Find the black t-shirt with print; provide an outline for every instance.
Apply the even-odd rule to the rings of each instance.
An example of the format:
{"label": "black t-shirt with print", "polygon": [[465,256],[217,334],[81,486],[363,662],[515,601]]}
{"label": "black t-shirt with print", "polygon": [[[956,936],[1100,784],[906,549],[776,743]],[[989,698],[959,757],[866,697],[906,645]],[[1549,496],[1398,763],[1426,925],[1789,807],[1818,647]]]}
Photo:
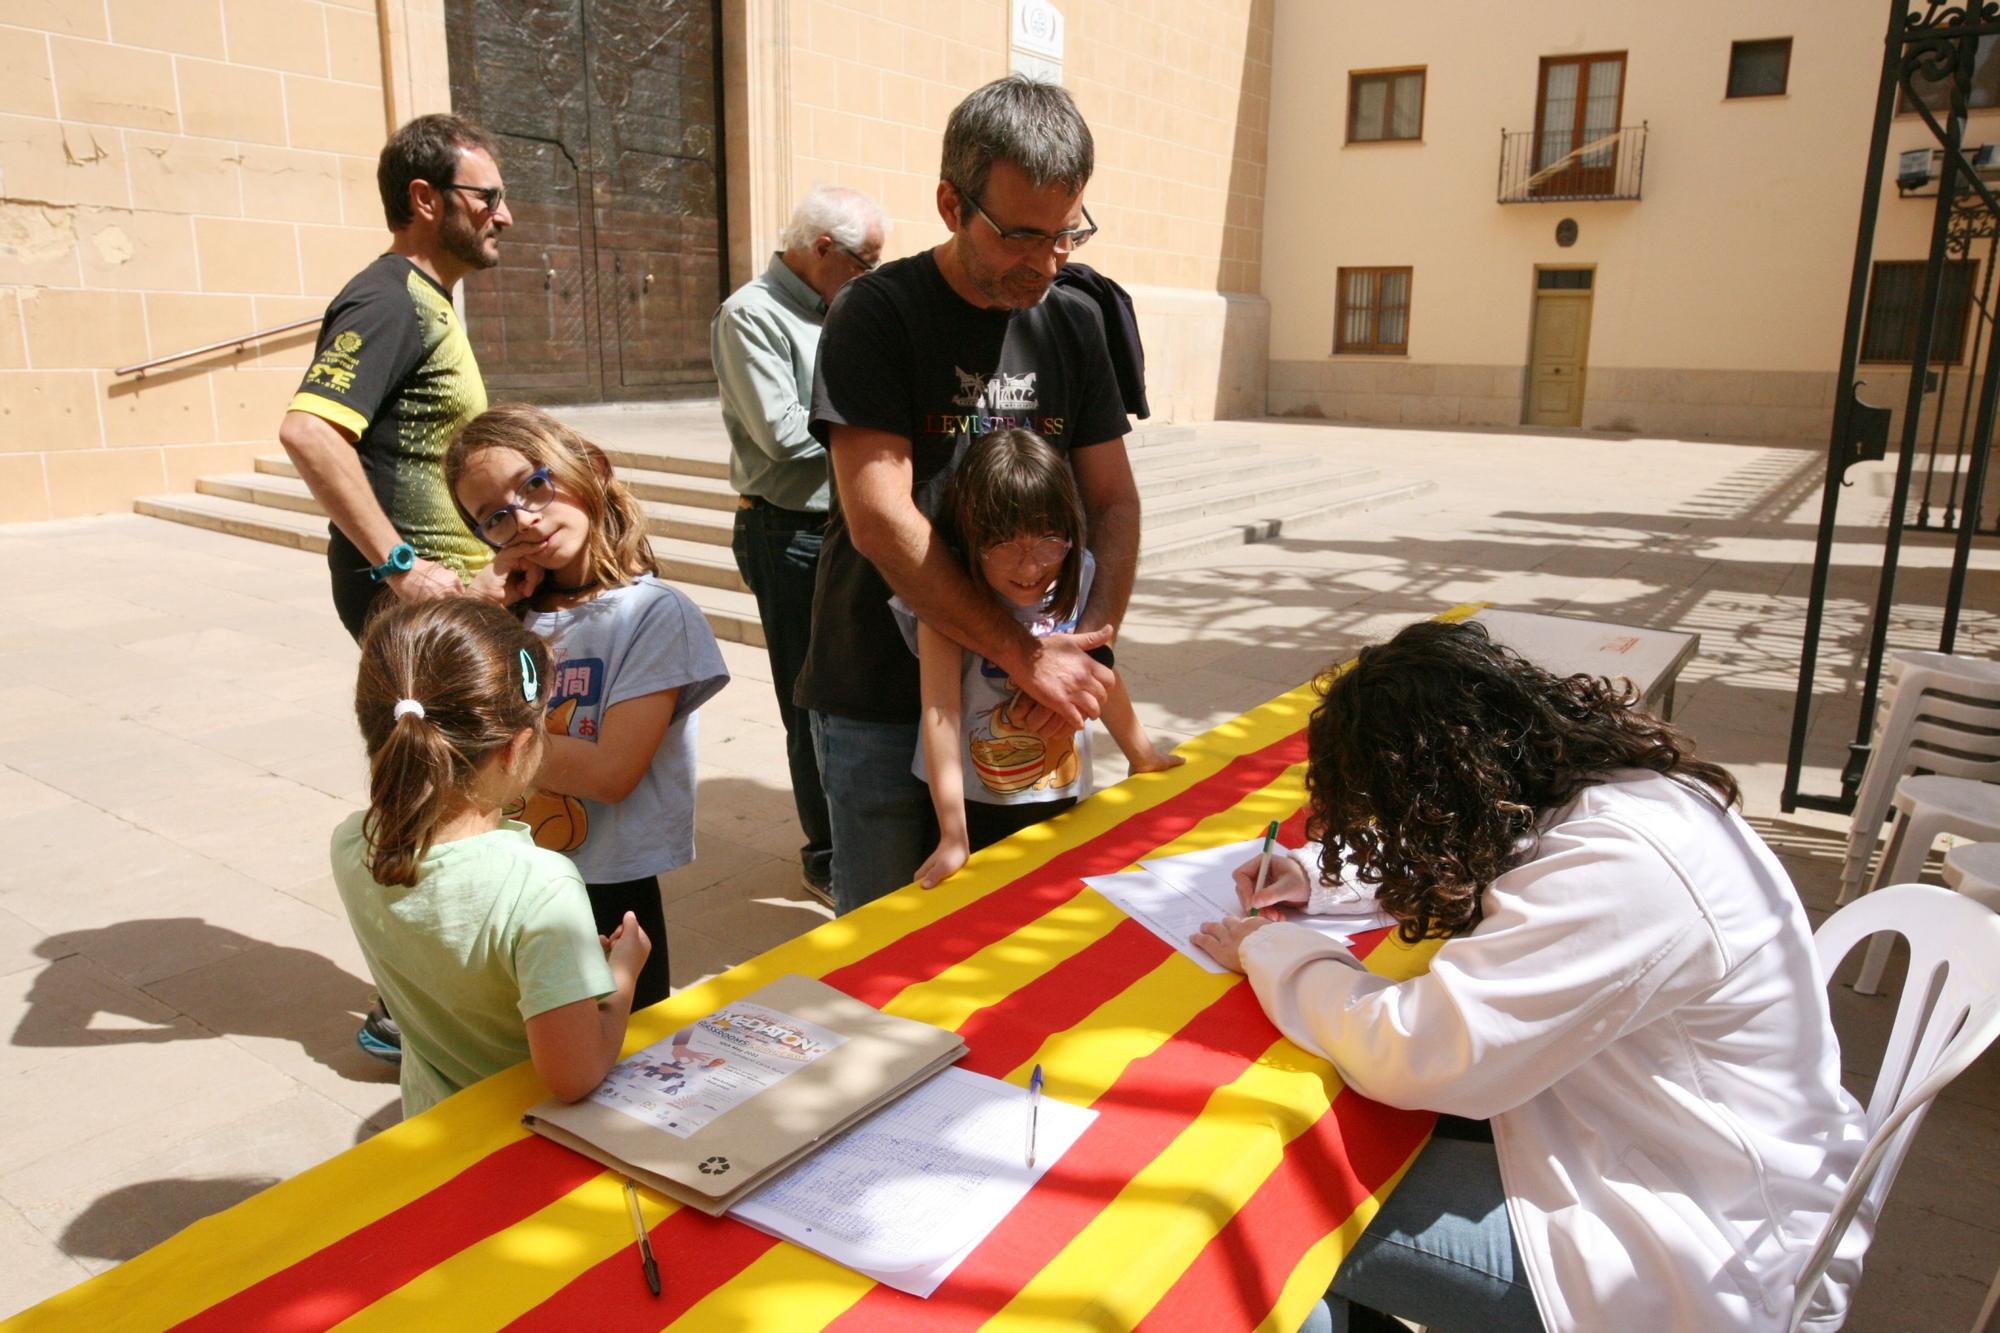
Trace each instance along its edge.
{"label": "black t-shirt with print", "polygon": [[[824,444],[837,424],[904,436],[912,445],[913,493],[924,513],[933,515],[945,482],[970,441],[989,431],[1012,426],[1033,429],[1061,452],[1122,438],[1129,428],[1107,351],[1101,313],[1090,300],[1058,287],[1033,308],[1000,312],[974,307],[952,291],[928,251],[884,266],[846,285],[827,314],[818,352],[811,429]],[[890,586],[852,544],[836,480],[816,583],[811,646],[794,695],[799,706],[868,721],[909,722],[919,717],[919,670],[889,611]]]}

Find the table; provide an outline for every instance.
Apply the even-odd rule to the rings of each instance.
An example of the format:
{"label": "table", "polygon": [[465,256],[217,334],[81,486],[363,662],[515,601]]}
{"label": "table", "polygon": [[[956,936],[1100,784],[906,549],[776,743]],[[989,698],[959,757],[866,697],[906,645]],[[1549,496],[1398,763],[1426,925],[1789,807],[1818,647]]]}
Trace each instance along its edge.
{"label": "table", "polygon": [[[18,1316],[8,1330],[404,1330],[409,1328],[907,1330],[1077,1327],[1216,1330],[1296,1327],[1430,1131],[1432,1116],[1383,1107],[1345,1089],[1330,1067],[1277,1035],[1241,977],[1206,974],[1079,882],[1082,876],[1123,870],[1139,860],[1253,837],[1277,817],[1289,843],[1301,841],[1305,722],[1317,695],[1302,686],[1185,744],[1183,768],[1129,780],[974,858],[948,888],[898,892],[633,1016],[628,1053],[787,971],[816,976],[880,1008],[961,1031],[971,1048],[964,1066],[1021,1084],[1037,1061],[1046,1068],[1047,1095],[1097,1107],[1095,1125],[930,1300],[911,1298],[728,1219],[713,1219],[641,1192],[666,1292],[652,1299],[642,1282],[618,1176],[521,1128],[519,1114],[545,1094],[527,1065],[502,1073]],[[1405,946],[1378,930],[1356,941],[1369,969],[1397,979],[1422,971],[1436,945]]]}
{"label": "table", "polygon": [[1639,692],[1641,708],[1670,721],[1678,675],[1699,647],[1699,635],[1488,607],[1470,617],[1486,626],[1493,638],[1542,668],[1558,675],[1585,674],[1629,679]]}

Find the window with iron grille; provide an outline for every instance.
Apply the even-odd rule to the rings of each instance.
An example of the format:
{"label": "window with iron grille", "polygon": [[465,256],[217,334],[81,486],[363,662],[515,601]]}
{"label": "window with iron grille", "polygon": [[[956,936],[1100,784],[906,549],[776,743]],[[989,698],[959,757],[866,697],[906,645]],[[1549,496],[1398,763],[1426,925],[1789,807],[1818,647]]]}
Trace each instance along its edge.
{"label": "window with iron grille", "polygon": [[1421,139],[1426,72],[1423,67],[1349,72],[1347,143]]}
{"label": "window with iron grille", "polygon": [[[1925,263],[1921,261],[1878,261],[1873,267],[1860,359],[1865,362],[1909,362],[1915,355]],[[1969,314],[1974,263],[1970,260],[1948,261],[1941,281],[1931,356],[1933,364],[1957,363],[1962,359]]]}
{"label": "window with iron grille", "polygon": [[1726,97],[1732,99],[1783,95],[1787,90],[1792,38],[1782,38],[1732,42]]}
{"label": "window with iron grille", "polygon": [[1408,267],[1365,268],[1339,268],[1335,352],[1340,353],[1401,354],[1407,353],[1412,268]]}

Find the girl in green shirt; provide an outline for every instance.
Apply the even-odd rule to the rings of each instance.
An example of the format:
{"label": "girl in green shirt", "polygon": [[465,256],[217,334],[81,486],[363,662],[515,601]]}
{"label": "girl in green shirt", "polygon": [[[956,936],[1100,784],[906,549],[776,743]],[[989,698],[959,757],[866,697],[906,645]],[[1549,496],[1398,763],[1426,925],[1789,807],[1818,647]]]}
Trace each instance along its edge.
{"label": "girl in green shirt", "polygon": [[566,1100],[579,1100],[597,1087],[622,1046],[636,980],[652,944],[629,913],[609,937],[597,934],[582,880],[566,856],[537,847],[524,824],[503,818],[502,809],[522,796],[540,763],[550,660],[544,643],[498,606],[468,597],[392,605],[364,631],[355,706],[370,758],[370,805],[337,828],[332,841],[333,876],[373,978],[403,1032],[402,1093],[407,1116],[488,1075],[529,1058],[552,1092]]}

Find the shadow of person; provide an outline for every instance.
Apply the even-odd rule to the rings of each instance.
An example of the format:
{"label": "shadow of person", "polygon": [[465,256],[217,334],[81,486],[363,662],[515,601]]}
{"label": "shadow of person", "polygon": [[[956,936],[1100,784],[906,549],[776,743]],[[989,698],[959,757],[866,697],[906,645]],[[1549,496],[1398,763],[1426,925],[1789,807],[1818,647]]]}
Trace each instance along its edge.
{"label": "shadow of person", "polygon": [[173,1236],[190,1224],[235,1205],[277,1182],[278,1176],[255,1176],[206,1179],[161,1179],[124,1186],[99,1197],[65,1227],[57,1243],[69,1257],[122,1262]]}
{"label": "shadow of person", "polygon": [[[219,1034],[294,1040],[306,1055],[344,1077],[364,1081],[393,1081],[395,1068],[366,1056],[354,1045],[354,1033],[371,1000],[371,985],[311,950],[268,943],[195,917],[136,920],[51,936],[36,945],[37,954],[52,961],[33,980],[11,1044],[23,1047],[57,1047],[201,1040]],[[192,963],[170,976],[132,986],[117,979],[118,972],[139,972],[147,960],[162,958]]]}

